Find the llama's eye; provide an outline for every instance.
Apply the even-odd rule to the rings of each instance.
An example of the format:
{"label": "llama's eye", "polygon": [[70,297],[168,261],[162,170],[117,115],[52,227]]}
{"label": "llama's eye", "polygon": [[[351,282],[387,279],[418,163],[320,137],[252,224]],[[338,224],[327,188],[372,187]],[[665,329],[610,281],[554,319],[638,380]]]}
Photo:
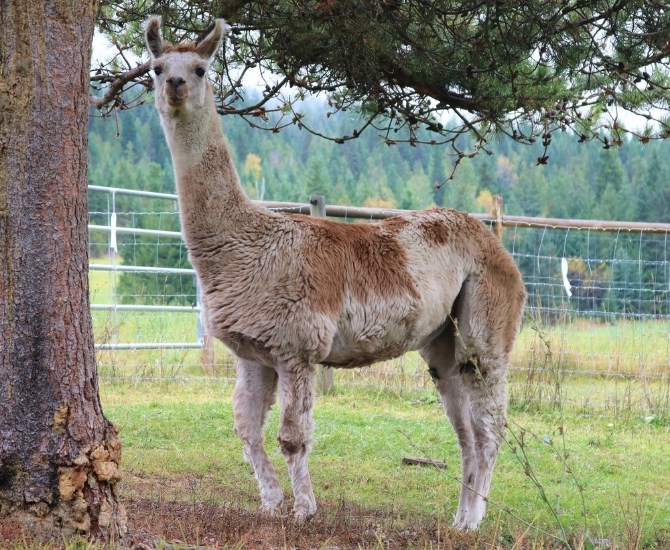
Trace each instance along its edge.
{"label": "llama's eye", "polygon": [[157,67],[153,69],[155,76],[160,76],[162,73],[162,68],[158,67]]}
{"label": "llama's eye", "polygon": [[201,67],[197,67],[195,70],[195,72],[198,77],[203,77],[205,74],[205,69]]}

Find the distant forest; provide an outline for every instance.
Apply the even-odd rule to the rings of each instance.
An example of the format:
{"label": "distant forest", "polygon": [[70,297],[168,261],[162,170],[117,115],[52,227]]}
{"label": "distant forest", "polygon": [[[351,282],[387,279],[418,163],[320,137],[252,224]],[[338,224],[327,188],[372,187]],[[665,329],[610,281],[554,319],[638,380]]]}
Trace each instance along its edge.
{"label": "distant forest", "polygon": [[[543,145],[523,146],[504,138],[491,146],[492,153],[461,161],[454,180],[446,181],[454,165],[444,146],[397,144],[390,147],[371,130],[356,139],[338,145],[293,126],[276,133],[253,129],[242,118],[224,117],[222,121],[242,183],[250,197],[306,203],[310,194],[324,194],[329,204],[415,209],[435,205],[452,207],[471,212],[490,212],[494,193],[504,196],[506,214],[568,218],[670,222],[670,142],[639,143],[632,140],[617,148],[604,149],[596,142],[581,143],[571,134],[552,135],[548,165],[538,165],[538,157],[545,155]],[[638,236],[600,235],[589,233],[534,230],[504,233],[507,247],[513,249],[530,291],[530,303],[550,319],[565,304],[560,275],[560,257],[569,257],[569,275],[574,294],[569,306],[571,311],[604,318],[615,312],[644,316],[670,314],[670,272],[667,268],[665,240],[652,240],[643,247]],[[89,179],[91,184],[172,193],[176,190],[170,156],[157,115],[151,104],[120,113],[112,119],[91,118]],[[123,274],[119,286],[122,301],[130,303],[195,303],[195,288],[192,276]],[[119,235],[119,251],[125,264],[189,267],[186,251],[179,240],[140,236]],[[177,231],[180,224],[172,205],[131,196],[117,196],[115,203],[120,225]],[[357,121],[343,113],[327,117],[322,113],[308,113],[310,122],[323,120],[318,130],[333,136],[351,135]],[[93,191],[90,195],[91,222],[107,225],[110,197]],[[108,233],[92,232],[93,255],[103,255],[108,250]],[[539,249],[552,267],[539,272],[537,254]]]}
{"label": "distant forest", "polygon": [[[482,153],[475,158],[462,160],[453,180],[446,181],[452,171],[454,159],[445,146],[397,144],[389,146],[372,130],[365,131],[359,138],[340,144],[325,140],[293,125],[276,133],[252,128],[245,120],[230,116],[221,119],[242,182],[250,198],[306,202],[310,194],[324,194],[329,204],[417,209],[433,205],[451,207],[472,212],[490,212],[492,195],[499,194],[504,197],[506,214],[568,218],[670,222],[670,144],[665,142],[640,143],[633,141],[606,150],[597,142],[580,143],[574,134],[554,134],[548,152],[548,165],[538,165],[538,158],[545,154],[541,143],[530,146],[517,144],[503,137],[489,148],[493,154]],[[145,105],[128,111],[118,112],[112,119],[91,116],[89,138],[89,180],[91,184],[174,193],[175,187],[169,152],[153,105]],[[340,113],[327,117],[313,102],[306,118],[319,131],[332,136],[350,135],[356,126],[355,113]]]}

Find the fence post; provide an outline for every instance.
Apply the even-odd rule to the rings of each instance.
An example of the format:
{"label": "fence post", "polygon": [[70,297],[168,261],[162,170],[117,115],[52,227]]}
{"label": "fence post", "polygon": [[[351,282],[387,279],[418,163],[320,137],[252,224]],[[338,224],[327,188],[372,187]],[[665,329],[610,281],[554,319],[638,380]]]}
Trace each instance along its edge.
{"label": "fence post", "polygon": [[113,301],[112,317],[113,337],[113,343],[118,345],[119,333],[119,324],[117,321],[117,313],[118,299],[117,284],[118,282],[116,268],[118,260],[117,225],[116,200],[116,193],[112,192],[111,196],[112,202],[112,210],[109,217],[110,236],[108,252],[111,257],[112,264],[114,267],[112,291]]}
{"label": "fence post", "polygon": [[493,203],[492,214],[496,220],[493,221],[492,228],[496,236],[502,241],[503,239],[503,225],[502,221],[503,219],[504,201],[502,195],[493,195]]}
{"label": "fence post", "polygon": [[197,338],[202,347],[201,350],[201,365],[205,373],[209,376],[214,376],[215,355],[213,341],[212,337],[208,334],[204,320],[204,310],[201,298],[201,289],[198,276],[194,276],[196,288],[196,304],[200,309],[197,321]]}
{"label": "fence post", "polygon": [[[333,391],[334,387],[334,380],[332,368],[325,367],[321,365],[317,365],[317,389],[323,394]],[[325,196],[321,195],[311,195],[309,200],[310,208],[310,215],[322,218],[325,218],[326,214],[325,209]]]}

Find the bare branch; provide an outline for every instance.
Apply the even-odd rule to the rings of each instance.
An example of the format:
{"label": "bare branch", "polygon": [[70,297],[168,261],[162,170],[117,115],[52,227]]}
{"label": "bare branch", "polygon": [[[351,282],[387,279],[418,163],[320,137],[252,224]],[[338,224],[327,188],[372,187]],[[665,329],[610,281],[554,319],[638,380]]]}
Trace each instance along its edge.
{"label": "bare branch", "polygon": [[116,101],[118,96],[123,90],[128,83],[135,81],[149,72],[150,66],[150,62],[146,62],[138,66],[117,76],[111,83],[102,97],[90,96],[90,104],[97,108],[101,109],[107,105]]}

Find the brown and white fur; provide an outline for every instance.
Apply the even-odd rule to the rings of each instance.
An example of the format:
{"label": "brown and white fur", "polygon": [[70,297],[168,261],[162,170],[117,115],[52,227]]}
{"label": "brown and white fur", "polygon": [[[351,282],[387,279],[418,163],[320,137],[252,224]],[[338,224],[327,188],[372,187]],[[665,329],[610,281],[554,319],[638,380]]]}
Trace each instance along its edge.
{"label": "brown and white fur", "polygon": [[258,480],[263,508],[276,513],[284,497],[263,445],[263,426],[279,385],[282,394],[278,440],[289,469],[295,500],[292,511],[299,522],[317,511],[306,459],[312,442],[315,364],[346,368],[367,365],[418,349],[426,362],[461,446],[463,483],[454,525],[463,529],[474,529],[481,523],[505,420],[507,370],[513,343],[519,330],[526,295],[518,269],[499,241],[483,224],[469,215],[446,209],[421,211],[373,224],[350,224],[271,212],[251,202],[244,195],[222,133],[206,72],[228,29],[224,21],[218,19],[212,32],[200,42],[174,46],[161,39],[160,18],[151,18],[146,26],[146,42],[151,54],[155,85],[155,101],[172,155],[177,182],[182,228],[191,259],[200,279],[208,327],[238,358],[237,379],[234,395],[235,427]]}

